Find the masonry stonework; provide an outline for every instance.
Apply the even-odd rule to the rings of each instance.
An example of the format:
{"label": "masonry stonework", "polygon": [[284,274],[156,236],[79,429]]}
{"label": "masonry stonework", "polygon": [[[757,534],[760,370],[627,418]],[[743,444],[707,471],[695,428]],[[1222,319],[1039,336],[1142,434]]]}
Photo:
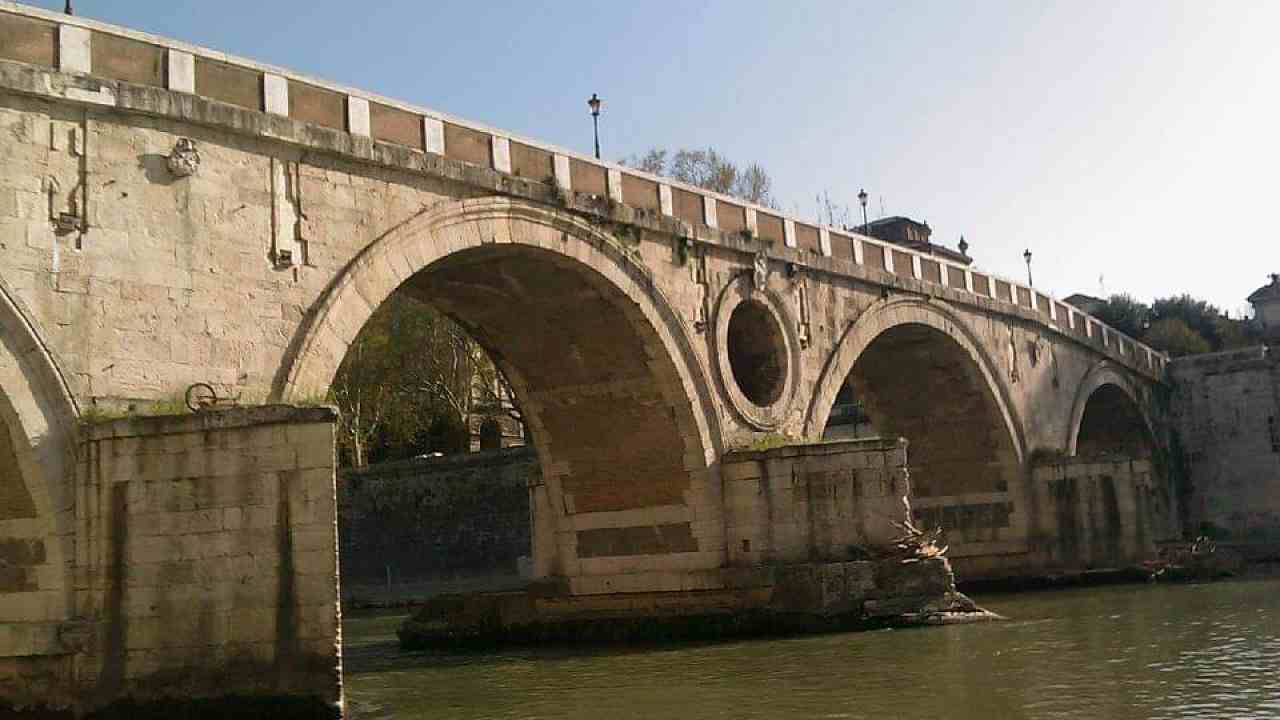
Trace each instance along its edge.
{"label": "masonry stonework", "polygon": [[[821,228],[734,200],[408,105],[189,45],[0,1],[0,364],[0,418],[12,439],[19,472],[0,477],[5,497],[31,495],[34,517],[0,517],[0,543],[22,541],[7,572],[22,587],[7,600],[27,621],[13,645],[51,644],[59,621],[75,617],[68,578],[78,540],[98,532],[78,523],[87,500],[76,495],[77,420],[85,414],[169,407],[198,381],[246,405],[322,398],[349,346],[373,311],[394,292],[413,293],[455,317],[497,359],[527,417],[542,474],[531,493],[533,574],[573,596],[725,587],[743,537],[730,537],[721,460],[727,452],[778,434],[793,441],[821,439],[835,396],[851,377],[861,385],[884,433],[908,437],[914,481],[935,507],[1004,506],[1010,526],[993,539],[960,541],[951,551],[979,572],[1008,575],[1040,570],[1034,544],[1049,529],[1038,507],[1031,458],[1038,453],[1073,455],[1093,395],[1113,386],[1157,444],[1166,436],[1156,397],[1164,379],[1165,357],[1030,289],[938,258],[938,283],[922,275],[918,254],[837,228]],[[784,350],[747,353],[746,377],[779,376],[782,393],[746,393],[733,373],[728,322],[742,302],[767,309]],[[739,229],[731,206],[744,208]]]}
{"label": "masonry stonework", "polygon": [[1175,384],[1173,413],[1190,484],[1190,496],[1187,509],[1191,529],[1239,547],[1250,558],[1280,558],[1280,359],[1273,345],[1178,359],[1169,369]]}

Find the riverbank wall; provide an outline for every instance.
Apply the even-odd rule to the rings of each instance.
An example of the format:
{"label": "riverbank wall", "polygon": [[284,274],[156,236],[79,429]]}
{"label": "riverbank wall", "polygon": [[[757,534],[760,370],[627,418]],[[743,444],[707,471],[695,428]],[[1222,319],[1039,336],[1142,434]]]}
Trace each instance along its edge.
{"label": "riverbank wall", "polygon": [[1169,370],[1174,386],[1172,412],[1188,479],[1187,508],[1189,531],[1214,538],[1220,547],[1231,547],[1250,561],[1280,560],[1280,351],[1275,347],[1259,347],[1181,358],[1170,363]]}
{"label": "riverbank wall", "polygon": [[338,490],[339,541],[342,563],[342,597],[349,607],[406,604],[440,592],[486,591],[516,588],[525,583],[531,540],[529,487],[540,481],[541,473],[535,452],[529,447],[514,448],[393,462],[339,471]]}

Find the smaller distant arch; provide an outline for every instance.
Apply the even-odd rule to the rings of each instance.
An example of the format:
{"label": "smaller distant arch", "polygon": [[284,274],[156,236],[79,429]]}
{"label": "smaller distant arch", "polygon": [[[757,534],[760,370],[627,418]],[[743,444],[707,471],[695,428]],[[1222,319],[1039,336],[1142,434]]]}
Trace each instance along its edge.
{"label": "smaller distant arch", "polygon": [[1128,374],[1109,360],[1103,360],[1094,366],[1083,379],[1074,398],[1065,446],[1070,456],[1078,456],[1083,449],[1088,454],[1094,452],[1114,452],[1139,450],[1148,454],[1154,450],[1156,445],[1154,427],[1139,391]]}

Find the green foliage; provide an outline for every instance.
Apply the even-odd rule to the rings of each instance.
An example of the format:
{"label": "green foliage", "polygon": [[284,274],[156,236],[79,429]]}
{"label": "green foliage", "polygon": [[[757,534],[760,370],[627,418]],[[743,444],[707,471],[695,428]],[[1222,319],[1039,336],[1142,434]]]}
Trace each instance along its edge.
{"label": "green foliage", "polygon": [[1135,338],[1139,338],[1154,348],[1176,356],[1233,349],[1258,344],[1262,336],[1256,324],[1246,320],[1230,319],[1214,305],[1185,294],[1156,299],[1150,306],[1126,294],[1113,295],[1093,314],[1101,320],[1117,330]]}
{"label": "green foliage", "polygon": [[643,171],[668,177],[715,192],[738,197],[750,202],[768,207],[777,207],[772,195],[772,179],[762,167],[756,164],[741,166],[722,156],[714,149],[700,150],[681,149],[672,154],[666,149],[653,148],[642,155],[628,157],[620,162]]}
{"label": "green foliage", "polygon": [[340,411],[338,448],[345,463],[358,466],[431,452],[451,453],[465,451],[470,443],[465,420],[473,408],[476,386],[493,387],[498,373],[489,358],[462,328],[421,301],[396,293],[374,312],[348,351],[332,385],[331,396]]}
{"label": "green foliage", "polygon": [[787,437],[779,434],[767,434],[755,438],[750,442],[736,448],[737,450],[754,452],[774,449],[793,444],[794,441]]}
{"label": "green foliage", "polygon": [[1110,296],[1105,304],[1095,311],[1096,317],[1121,332],[1135,338],[1141,337],[1151,323],[1151,308],[1128,294],[1118,294]]}
{"label": "green foliage", "polygon": [[1228,349],[1223,346],[1219,320],[1224,319],[1221,310],[1206,301],[1197,299],[1186,293],[1179,295],[1155,300],[1152,305],[1153,322],[1169,319],[1180,319],[1186,326],[1206,341],[1213,350]]}
{"label": "green foliage", "polygon": [[1212,349],[1208,341],[1178,317],[1170,317],[1157,320],[1145,334],[1144,342],[1175,357],[1211,352]]}
{"label": "green foliage", "polygon": [[162,400],[132,402],[127,405],[91,404],[81,408],[80,421],[91,424],[132,417],[147,417],[168,416],[189,414],[191,410],[186,406],[185,399],[180,397],[170,397]]}

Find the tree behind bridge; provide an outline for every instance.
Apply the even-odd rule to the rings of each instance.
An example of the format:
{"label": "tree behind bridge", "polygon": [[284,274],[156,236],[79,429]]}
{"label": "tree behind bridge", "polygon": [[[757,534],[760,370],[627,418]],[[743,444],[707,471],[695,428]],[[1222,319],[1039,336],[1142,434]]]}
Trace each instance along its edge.
{"label": "tree behind bridge", "polygon": [[740,198],[751,203],[773,208],[776,204],[772,195],[772,179],[759,164],[741,166],[729,160],[713,149],[699,150],[681,149],[672,154],[666,149],[653,148],[641,155],[634,155],[621,161],[625,165],[650,173],[667,177],[711,191]]}

